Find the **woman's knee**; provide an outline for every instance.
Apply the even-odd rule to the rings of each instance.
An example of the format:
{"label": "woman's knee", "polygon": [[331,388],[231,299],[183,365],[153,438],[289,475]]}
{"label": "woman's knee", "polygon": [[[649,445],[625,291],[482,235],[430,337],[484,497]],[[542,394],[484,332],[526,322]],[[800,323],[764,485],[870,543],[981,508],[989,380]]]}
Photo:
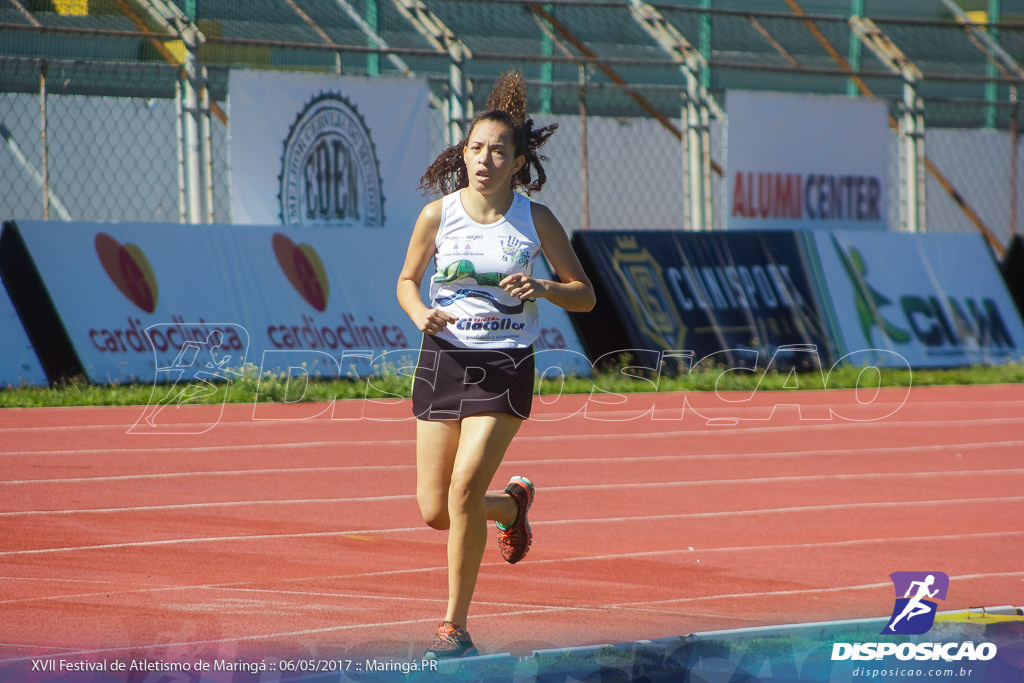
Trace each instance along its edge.
{"label": "woman's knee", "polygon": [[429,527],[439,530],[447,530],[450,526],[450,521],[447,500],[442,497],[433,494],[429,495],[425,495],[419,494],[417,498],[421,515],[424,521]]}
{"label": "woman's knee", "polygon": [[471,474],[467,476],[461,476],[456,472],[452,478],[448,494],[448,509],[450,515],[456,515],[470,510],[476,507],[482,507],[486,492],[487,484]]}

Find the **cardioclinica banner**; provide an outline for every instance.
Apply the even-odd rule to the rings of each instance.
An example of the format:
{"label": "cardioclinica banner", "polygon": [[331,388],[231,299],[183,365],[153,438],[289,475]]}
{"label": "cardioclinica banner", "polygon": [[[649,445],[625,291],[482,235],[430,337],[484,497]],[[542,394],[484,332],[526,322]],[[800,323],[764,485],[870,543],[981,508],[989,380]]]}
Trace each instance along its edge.
{"label": "cardioclinica banner", "polygon": [[[414,368],[422,336],[397,303],[395,287],[408,242],[407,234],[364,227],[341,230],[301,227],[51,222],[5,222],[0,240],[0,270],[22,317],[50,378],[84,373],[95,383],[169,381],[200,374],[204,380],[235,379],[247,368],[292,375],[364,377]],[[589,365],[565,311],[541,301],[541,335],[537,342],[538,370],[556,366],[567,372],[589,373]]]}

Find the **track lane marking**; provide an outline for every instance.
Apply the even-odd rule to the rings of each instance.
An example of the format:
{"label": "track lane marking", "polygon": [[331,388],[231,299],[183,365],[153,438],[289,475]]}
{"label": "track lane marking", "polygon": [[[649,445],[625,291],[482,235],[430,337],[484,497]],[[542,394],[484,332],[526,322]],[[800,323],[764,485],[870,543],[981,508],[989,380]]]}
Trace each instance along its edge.
{"label": "track lane marking", "polygon": [[[992,497],[898,502],[894,501],[819,505],[810,506],[727,511],[581,519],[571,520],[542,520],[530,523],[535,526],[562,526],[572,524],[604,524],[630,522],[643,522],[688,519],[700,519],[845,510],[909,507],[915,508],[932,506],[985,504],[1015,502],[1024,502],[1024,497]],[[0,557],[26,556],[69,552],[151,547],[204,543],[218,543],[307,538],[324,538],[380,534],[411,533],[435,530],[424,525],[415,527],[291,533],[283,534],[260,534],[233,536],[200,537],[143,541],[9,551],[0,551]]]}
{"label": "track lane marking", "polygon": [[[697,480],[571,485],[545,485],[545,491],[560,492],[621,489],[682,488],[711,486],[752,485],[791,483],[879,481],[889,479],[909,480],[914,479],[937,479],[947,477],[959,477],[1024,475],[1024,468],[957,470],[839,474],[801,475],[728,479],[707,479]],[[393,494],[386,495],[358,497],[221,501],[116,507],[108,508],[83,508],[11,511],[0,512],[0,518],[48,515],[60,515],[163,511],[255,506],[333,504],[407,501],[415,499],[415,494]]]}

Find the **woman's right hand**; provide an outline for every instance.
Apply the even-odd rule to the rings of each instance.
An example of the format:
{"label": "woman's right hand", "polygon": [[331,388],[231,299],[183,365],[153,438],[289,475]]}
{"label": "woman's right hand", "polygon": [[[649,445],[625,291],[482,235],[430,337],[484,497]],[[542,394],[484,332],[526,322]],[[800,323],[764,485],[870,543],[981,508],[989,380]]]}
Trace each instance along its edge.
{"label": "woman's right hand", "polygon": [[459,319],[444,311],[433,308],[426,308],[418,317],[415,321],[419,330],[425,334],[436,335],[445,329],[448,324],[456,322]]}

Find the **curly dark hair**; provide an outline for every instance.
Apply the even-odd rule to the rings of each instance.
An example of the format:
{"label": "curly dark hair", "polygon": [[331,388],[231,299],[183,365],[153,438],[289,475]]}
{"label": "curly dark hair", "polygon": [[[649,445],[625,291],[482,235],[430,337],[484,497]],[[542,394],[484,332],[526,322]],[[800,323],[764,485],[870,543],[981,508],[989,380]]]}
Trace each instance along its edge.
{"label": "curly dark hair", "polygon": [[[520,73],[510,71],[502,75],[496,83],[486,103],[485,110],[475,115],[467,131],[470,135],[477,124],[483,121],[493,121],[504,125],[512,132],[514,156],[525,156],[526,162],[512,180],[512,190],[522,189],[527,194],[540,191],[547,179],[542,163],[547,157],[540,155],[538,151],[558,127],[557,123],[536,129],[532,119],[526,116],[526,83]],[[419,187],[424,193],[444,195],[468,186],[468,172],[465,165],[463,154],[468,138],[468,134],[460,142],[442,151],[428,168],[420,180]],[[531,169],[536,170],[535,180]]]}

